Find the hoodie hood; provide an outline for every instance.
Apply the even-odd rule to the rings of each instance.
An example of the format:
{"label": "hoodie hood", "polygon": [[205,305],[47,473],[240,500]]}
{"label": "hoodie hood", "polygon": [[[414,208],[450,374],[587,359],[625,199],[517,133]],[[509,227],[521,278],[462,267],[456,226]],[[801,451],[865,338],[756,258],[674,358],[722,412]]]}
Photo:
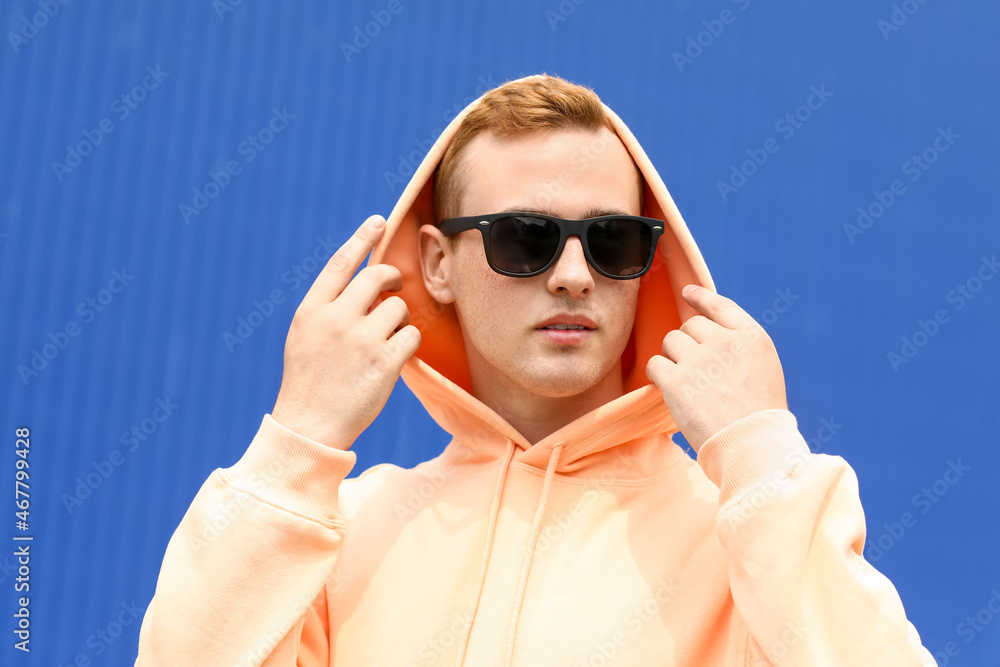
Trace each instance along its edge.
{"label": "hoodie hood", "polygon": [[[400,376],[436,422],[457,439],[467,438],[478,443],[495,440],[521,449],[517,460],[545,469],[554,445],[558,445],[560,470],[585,456],[639,438],[660,434],[668,435],[679,430],[664,404],[660,390],[646,378],[645,365],[652,356],[660,354],[663,337],[696,313],[681,297],[681,289],[690,282],[715,290],[703,258],[667,188],[629,128],[607,105],[603,107],[617,134],[641,172],[645,183],[645,205],[641,215],[666,222],[650,271],[642,277],[632,332],[621,359],[624,395],[589,412],[532,446],[513,426],[471,394],[471,383],[463,337],[454,306],[436,302],[425,289],[418,257],[418,230],[422,224],[435,224],[432,207],[435,170],[464,118],[482,101],[482,95],[460,112],[433,143],[388,217],[384,235],[371,254],[368,265],[383,263],[397,267],[402,275],[402,290],[382,293],[376,303],[393,294],[402,298],[410,310],[410,323],[418,328],[422,337],[420,348],[405,364]],[[478,446],[478,455],[496,461],[498,453]]]}

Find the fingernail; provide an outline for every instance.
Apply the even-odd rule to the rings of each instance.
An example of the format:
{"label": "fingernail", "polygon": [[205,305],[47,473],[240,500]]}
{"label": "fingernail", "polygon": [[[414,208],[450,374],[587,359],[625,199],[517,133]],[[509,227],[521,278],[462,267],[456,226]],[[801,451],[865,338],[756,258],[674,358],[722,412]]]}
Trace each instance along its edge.
{"label": "fingernail", "polygon": [[684,295],[688,295],[698,289],[698,285],[690,284],[683,288],[682,293]]}

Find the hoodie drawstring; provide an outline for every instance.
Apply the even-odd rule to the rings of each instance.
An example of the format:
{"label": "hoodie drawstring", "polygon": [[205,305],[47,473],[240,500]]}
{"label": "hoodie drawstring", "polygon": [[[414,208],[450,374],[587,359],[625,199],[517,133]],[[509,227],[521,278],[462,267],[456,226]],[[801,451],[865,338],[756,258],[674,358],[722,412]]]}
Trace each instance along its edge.
{"label": "hoodie drawstring", "polygon": [[554,472],[564,443],[560,442],[553,447],[547,467],[539,504],[533,523],[527,547],[519,585],[514,604],[508,636],[505,648],[504,667],[510,667],[512,658],[514,639],[527,580],[537,541]]}
{"label": "hoodie drawstring", "polygon": [[508,440],[506,454],[500,469],[490,514],[485,546],[481,562],[479,577],[474,596],[469,608],[465,625],[457,652],[456,667],[460,667],[464,662],[468,639],[471,631],[471,626],[478,608],[492,547],[502,493],[509,465],[514,453],[515,445],[513,441]]}
{"label": "hoodie drawstring", "polygon": [[[560,442],[553,447],[546,470],[542,491],[530,534],[518,589],[515,599],[511,622],[505,649],[504,667],[510,667],[513,651],[513,641],[516,631],[518,618],[530,568],[553,477],[564,443]],[[466,621],[457,651],[456,667],[461,667],[464,663],[471,627],[477,611],[483,588],[491,552],[503,489],[510,463],[513,457],[515,446],[512,441],[508,441],[508,445],[496,484],[479,576],[474,596],[469,608]]]}

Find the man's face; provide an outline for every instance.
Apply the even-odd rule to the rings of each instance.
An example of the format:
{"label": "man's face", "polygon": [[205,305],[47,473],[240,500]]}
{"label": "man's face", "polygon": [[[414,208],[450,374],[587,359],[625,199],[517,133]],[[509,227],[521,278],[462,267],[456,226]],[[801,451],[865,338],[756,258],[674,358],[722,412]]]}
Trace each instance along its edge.
{"label": "man's face", "polygon": [[[620,357],[631,332],[640,280],[616,280],[600,275],[587,263],[579,237],[570,236],[555,264],[543,274],[527,278],[508,277],[494,272],[487,263],[481,233],[475,229],[456,234],[454,248],[441,263],[447,286],[444,302],[453,298],[466,343],[475,394],[477,381],[494,383],[490,388],[549,397],[566,397],[581,394],[606,379],[620,383]],[[573,220],[612,213],[640,215],[640,184],[634,163],[618,137],[603,127],[600,131],[574,130],[527,134],[500,140],[489,134],[478,135],[470,144],[460,166],[466,183],[457,216],[478,215],[513,210],[539,212]],[[540,329],[548,319],[565,315],[589,318],[591,330],[582,332],[556,332]]]}

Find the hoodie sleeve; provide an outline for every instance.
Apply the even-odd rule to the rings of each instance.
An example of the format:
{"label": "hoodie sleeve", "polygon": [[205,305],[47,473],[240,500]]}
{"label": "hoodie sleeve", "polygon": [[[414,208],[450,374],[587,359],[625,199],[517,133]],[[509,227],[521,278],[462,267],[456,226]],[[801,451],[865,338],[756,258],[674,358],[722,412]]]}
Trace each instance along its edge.
{"label": "hoodie sleeve", "polygon": [[154,595],[142,620],[136,667],[262,665],[270,667],[324,667],[330,663],[325,584],[338,555],[346,527],[338,500],[340,486],[357,461],[355,452],[333,449],[289,431],[267,414],[245,454],[231,468],[214,470],[200,489],[167,545]]}
{"label": "hoodie sleeve", "polygon": [[700,450],[698,462],[710,480],[720,488],[717,533],[729,556],[730,585],[737,612],[750,633],[744,664],[806,667],[854,665],[895,666],[937,665],[906,617],[900,597],[891,582],[864,559],[865,521],[855,473],[842,457],[811,453],[789,410],[762,410],[733,423],[711,437]]}

